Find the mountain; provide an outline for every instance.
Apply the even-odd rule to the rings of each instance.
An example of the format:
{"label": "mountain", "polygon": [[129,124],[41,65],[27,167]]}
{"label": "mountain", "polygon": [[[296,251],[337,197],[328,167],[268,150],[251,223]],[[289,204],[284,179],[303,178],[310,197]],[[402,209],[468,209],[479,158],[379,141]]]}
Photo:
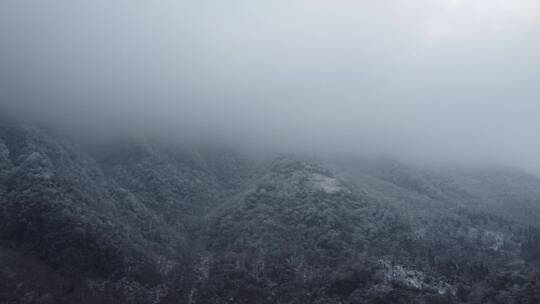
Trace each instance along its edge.
{"label": "mountain", "polygon": [[234,150],[208,146],[180,144],[163,141],[132,139],[116,140],[112,143],[84,143],[39,127],[6,122],[0,125],[0,303],[472,303],[540,303],[540,177],[514,169],[494,166],[467,166],[447,168],[420,168],[389,158],[321,159],[299,155],[280,155],[268,161],[255,161]]}

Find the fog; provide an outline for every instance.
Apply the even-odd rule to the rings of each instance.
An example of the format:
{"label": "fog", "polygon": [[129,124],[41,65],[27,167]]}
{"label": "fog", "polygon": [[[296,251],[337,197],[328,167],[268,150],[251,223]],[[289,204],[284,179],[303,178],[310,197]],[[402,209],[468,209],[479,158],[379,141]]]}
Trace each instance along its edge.
{"label": "fog", "polygon": [[383,153],[420,161],[493,161],[540,172],[540,2],[536,0],[276,0],[268,1],[246,0],[156,0],[92,0],[1,0],[0,5],[0,99],[2,110],[37,119],[62,127],[102,133],[126,132],[157,134],[178,138],[220,139],[231,143],[263,150],[278,150],[309,153]]}

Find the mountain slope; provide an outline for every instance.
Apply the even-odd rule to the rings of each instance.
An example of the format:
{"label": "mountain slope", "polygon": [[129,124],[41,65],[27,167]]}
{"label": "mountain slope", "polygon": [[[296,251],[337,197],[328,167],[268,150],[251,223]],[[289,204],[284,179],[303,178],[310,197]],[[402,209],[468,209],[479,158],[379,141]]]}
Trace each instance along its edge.
{"label": "mountain slope", "polygon": [[198,147],[144,140],[127,140],[88,148],[49,131],[33,127],[5,123],[0,128],[0,301],[4,303],[464,303],[537,303],[540,299],[540,277],[536,267],[540,260],[540,234],[537,220],[540,214],[540,178],[513,169],[482,167],[425,169],[409,166],[389,158],[328,161],[301,156],[281,155],[269,162],[255,163],[234,151],[212,147]]}

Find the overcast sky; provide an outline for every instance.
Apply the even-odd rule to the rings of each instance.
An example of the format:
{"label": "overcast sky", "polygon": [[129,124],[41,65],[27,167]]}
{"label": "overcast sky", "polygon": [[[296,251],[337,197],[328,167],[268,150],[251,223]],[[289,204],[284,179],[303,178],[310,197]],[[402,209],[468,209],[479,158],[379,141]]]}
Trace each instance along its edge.
{"label": "overcast sky", "polygon": [[247,145],[312,153],[370,151],[428,160],[450,159],[498,161],[540,172],[540,1],[536,0],[214,0],[48,0],[0,0],[0,101],[4,107],[35,114],[73,127],[122,129],[165,133],[169,136],[218,137]]}

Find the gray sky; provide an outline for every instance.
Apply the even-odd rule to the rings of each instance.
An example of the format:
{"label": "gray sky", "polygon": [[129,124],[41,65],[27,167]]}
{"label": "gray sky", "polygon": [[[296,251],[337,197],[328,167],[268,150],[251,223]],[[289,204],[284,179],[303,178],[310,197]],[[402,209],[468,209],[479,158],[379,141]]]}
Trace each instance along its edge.
{"label": "gray sky", "polygon": [[169,136],[216,137],[250,146],[314,153],[369,151],[387,153],[418,160],[471,160],[496,161],[540,171],[540,1],[536,0],[234,0],[106,0],[1,0],[0,5],[0,100],[3,106],[75,127],[108,128],[165,133]]}

